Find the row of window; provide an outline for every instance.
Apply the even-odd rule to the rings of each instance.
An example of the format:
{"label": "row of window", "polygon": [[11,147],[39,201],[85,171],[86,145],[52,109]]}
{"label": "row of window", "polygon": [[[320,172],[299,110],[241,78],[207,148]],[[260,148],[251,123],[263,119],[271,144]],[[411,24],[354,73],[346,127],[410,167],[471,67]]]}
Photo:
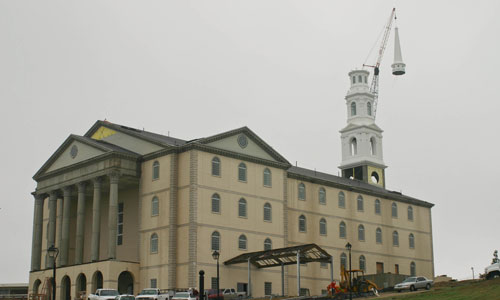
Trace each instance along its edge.
{"label": "row of window", "polygon": [[[299,215],[299,221],[298,226],[299,232],[307,232],[307,228],[306,217],[303,215]],[[327,221],[322,217],[319,222],[319,229],[320,235],[327,235]],[[346,225],[344,221],[341,221],[339,225],[339,238],[346,238]],[[358,241],[365,241],[365,230],[364,225],[360,224],[358,227]],[[399,235],[397,231],[393,231],[392,238],[393,238],[392,242],[393,246],[399,246]],[[382,242],[382,230],[378,227],[375,233],[376,239],[376,243],[381,244]],[[408,237],[409,241],[409,248],[415,248],[415,238],[413,233],[410,233]]]}
{"label": "row of window", "polygon": [[[217,157],[213,157],[211,164],[212,164],[211,173],[214,176],[221,176],[221,160]],[[247,182],[247,167],[245,163],[241,162],[238,166],[238,180],[243,182]],[[263,172],[263,185],[267,187],[272,187],[272,176],[271,172],[269,168],[265,168]],[[158,161],[154,161],[152,171],[152,179],[155,180],[159,179],[160,171],[160,165]]]}
{"label": "row of window", "polygon": [[[238,167],[238,180],[245,182],[247,181],[247,168],[244,163],[240,163]],[[220,176],[220,160],[217,156],[212,159],[212,175],[216,176]],[[272,186],[271,171],[266,167],[263,172],[263,184],[268,187]],[[298,200],[306,200],[306,189],[305,184],[301,182],[298,186]],[[318,193],[319,204],[326,205],[326,190],[322,187],[320,187]],[[155,196],[152,203],[152,216],[158,215],[159,211],[159,203],[157,198]],[[345,194],[341,191],[338,195],[338,206],[345,209]],[[153,179],[159,179],[159,164],[157,160],[153,164]],[[357,211],[364,211],[364,199],[360,194],[357,199]],[[392,217],[397,218],[398,214],[397,204],[393,201],[391,208]],[[381,214],[381,204],[379,199],[375,199],[375,214]],[[412,206],[408,206],[407,214],[408,220],[413,220],[413,210]],[[214,210],[214,204],[212,211],[215,212],[220,212],[220,206]],[[214,203],[214,197],[212,197],[212,203]],[[220,196],[219,201],[220,203]]]}
{"label": "row of window", "polygon": [[[212,250],[220,251],[220,247],[221,237],[220,233],[218,231],[214,231],[211,236],[211,246]],[[150,253],[154,254],[159,252],[158,251],[159,239],[157,233],[153,233],[150,238]],[[248,250],[248,241],[246,236],[243,234],[238,237],[238,249],[243,250]],[[264,242],[264,250],[272,250],[272,242],[270,238],[266,238]]]}
{"label": "row of window", "polygon": [[[357,105],[355,101],[351,102],[351,116],[356,116],[357,112]],[[372,114],[372,106],[371,102],[367,102],[367,113],[370,117]]]}
{"label": "row of window", "polygon": [[[359,264],[359,269],[366,271],[366,267],[367,263],[366,259],[364,255],[360,255],[358,260]],[[342,253],[340,256],[340,264],[346,269],[348,269],[347,262],[347,257],[346,253]],[[410,276],[416,276],[416,263],[412,261],[410,264]],[[383,263],[377,262],[377,272],[383,273]],[[395,273],[399,275],[399,265],[395,264]],[[321,263],[321,267],[327,267],[327,263]]]}
{"label": "row of window", "polygon": [[[221,162],[219,158],[215,156],[212,160],[212,165],[211,174],[214,176],[221,176]],[[238,180],[242,182],[246,182],[247,180],[247,167],[245,163],[241,162],[238,166]],[[263,172],[263,185],[267,187],[271,187],[272,185],[272,176],[271,172],[269,168],[265,168]]]}
{"label": "row of window", "polygon": [[[305,184],[301,182],[298,186],[298,199],[306,201],[306,189]],[[324,188],[320,186],[318,194],[319,203],[325,205],[326,203],[326,192]],[[338,207],[345,208],[345,195],[342,191],[338,193]],[[364,200],[362,196],[358,194],[357,201],[357,211],[364,211]],[[398,207],[396,202],[393,202],[391,206],[391,214],[393,218],[398,218]],[[381,214],[381,201],[377,198],[374,203],[374,210],[375,214]],[[413,221],[414,217],[413,210],[412,206],[408,206],[407,211],[407,216],[408,220]]]}
{"label": "row of window", "polygon": [[[211,248],[214,252],[215,250],[220,251],[220,247],[221,237],[220,233],[218,231],[214,231],[211,236]],[[238,239],[238,249],[241,250],[247,250],[248,248],[248,242],[247,237],[243,234],[241,234]],[[264,241],[264,250],[271,250],[272,248],[272,242],[270,238],[266,238]]]}

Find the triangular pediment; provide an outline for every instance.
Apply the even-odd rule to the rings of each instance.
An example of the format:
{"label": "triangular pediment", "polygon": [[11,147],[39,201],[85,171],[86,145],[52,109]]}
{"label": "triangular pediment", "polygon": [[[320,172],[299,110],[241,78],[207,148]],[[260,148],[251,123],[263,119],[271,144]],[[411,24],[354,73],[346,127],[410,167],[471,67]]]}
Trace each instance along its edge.
{"label": "triangular pediment", "polygon": [[259,137],[249,129],[246,126],[238,129],[216,135],[198,140],[197,142],[208,146],[227,151],[261,159],[282,163],[289,164],[287,160],[266,143]]}
{"label": "triangular pediment", "polygon": [[112,150],[94,143],[86,138],[74,135],[70,135],[61,146],[60,146],[35,175],[35,177],[72,165],[97,157]]}

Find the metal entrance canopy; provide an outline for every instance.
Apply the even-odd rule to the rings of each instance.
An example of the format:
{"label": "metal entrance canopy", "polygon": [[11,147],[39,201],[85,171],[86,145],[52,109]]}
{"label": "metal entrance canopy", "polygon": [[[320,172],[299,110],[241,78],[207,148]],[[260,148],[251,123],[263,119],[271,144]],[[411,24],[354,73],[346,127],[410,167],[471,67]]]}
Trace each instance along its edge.
{"label": "metal entrance canopy", "polygon": [[297,265],[297,295],[300,295],[300,263],[319,262],[330,263],[330,271],[332,281],[333,279],[333,257],[316,244],[306,244],[296,246],[274,249],[254,252],[242,254],[224,262],[225,265],[230,265],[242,263],[248,263],[248,291],[251,296],[251,283],[250,268],[251,264],[260,269],[265,268],[281,266],[282,276],[282,295],[284,295],[284,266],[295,264]]}
{"label": "metal entrance canopy", "polygon": [[274,249],[254,252],[242,254],[224,262],[225,265],[229,265],[241,263],[246,263],[249,261],[258,268],[263,268],[274,267],[284,265],[297,264],[297,252],[300,252],[300,263],[317,262],[330,262],[332,256],[315,244],[306,244],[297,246]]}

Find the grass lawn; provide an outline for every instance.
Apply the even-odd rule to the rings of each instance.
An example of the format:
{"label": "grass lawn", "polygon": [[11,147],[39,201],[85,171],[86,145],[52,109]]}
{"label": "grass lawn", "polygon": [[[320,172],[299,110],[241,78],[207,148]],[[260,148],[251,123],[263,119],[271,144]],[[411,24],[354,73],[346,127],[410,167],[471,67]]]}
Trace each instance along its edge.
{"label": "grass lawn", "polygon": [[396,296],[383,297],[377,298],[386,300],[393,299],[398,300],[402,299],[409,300],[474,300],[493,300],[497,299],[500,300],[500,279],[496,279],[492,280],[467,281],[448,283],[433,287],[430,291],[421,293],[402,292]]}

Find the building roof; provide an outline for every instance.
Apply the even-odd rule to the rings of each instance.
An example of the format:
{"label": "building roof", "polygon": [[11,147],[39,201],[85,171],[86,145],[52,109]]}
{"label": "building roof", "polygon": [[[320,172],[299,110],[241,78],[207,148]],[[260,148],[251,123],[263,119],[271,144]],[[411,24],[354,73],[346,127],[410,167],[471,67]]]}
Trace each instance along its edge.
{"label": "building roof", "polygon": [[292,166],[287,170],[289,177],[302,179],[308,181],[321,183],[327,185],[329,184],[342,189],[349,190],[357,189],[357,191],[375,195],[376,196],[395,200],[420,206],[429,207],[433,207],[434,204],[408,196],[396,191],[392,191],[355,179],[350,179],[313,170]]}
{"label": "building roof", "polygon": [[144,140],[157,144],[168,146],[181,146],[187,143],[184,140],[147,131],[126,126],[105,121],[98,120],[87,132],[84,136],[90,138],[95,131],[102,126],[137,137]]}
{"label": "building roof", "polygon": [[300,262],[306,263],[309,262],[329,262],[332,256],[316,244],[306,244],[295,246],[275,249],[246,253],[237,256],[224,262],[225,265],[229,265],[242,263],[246,263],[249,261],[258,268],[265,268],[286,265],[297,264],[297,252],[300,252]]}

